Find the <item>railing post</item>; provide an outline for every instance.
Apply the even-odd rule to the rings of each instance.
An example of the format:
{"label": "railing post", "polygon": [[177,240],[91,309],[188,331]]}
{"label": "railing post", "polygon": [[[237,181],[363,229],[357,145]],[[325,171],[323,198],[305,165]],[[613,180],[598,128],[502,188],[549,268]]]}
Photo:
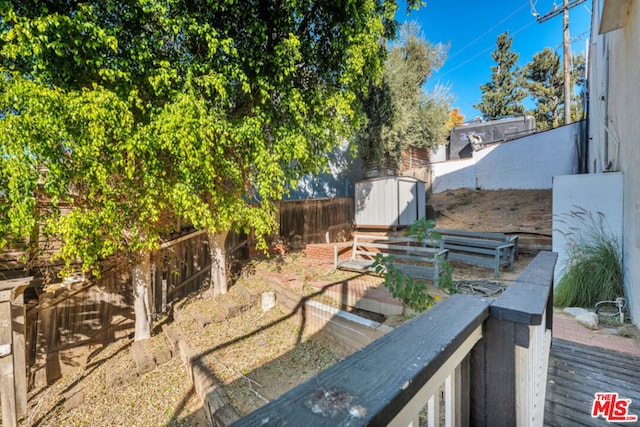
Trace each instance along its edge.
{"label": "railing post", "polygon": [[471,370],[470,377],[470,425],[478,426],[499,427],[542,425],[539,406],[544,404],[544,386],[546,382],[546,364],[543,359],[548,357],[548,347],[550,343],[550,315],[552,308],[552,296],[553,274],[557,254],[550,252],[541,252],[501,297],[490,306],[490,316],[484,324],[483,336],[470,355]]}
{"label": "railing post", "polygon": [[528,336],[528,328],[511,321],[490,317],[485,323],[482,340],[476,346],[471,354],[472,373],[470,378],[471,384],[471,425],[478,426],[498,427],[502,426],[511,427],[516,426],[516,404],[515,346],[519,344],[524,344],[524,336]]}
{"label": "railing post", "polygon": [[11,308],[10,302],[11,290],[1,290],[0,293],[0,405],[2,408],[2,421],[4,426],[12,427],[17,425],[16,406],[14,367],[13,350]]}
{"label": "railing post", "polygon": [[13,349],[15,380],[16,408],[17,419],[21,419],[27,414],[28,405],[27,400],[26,356],[25,352],[26,336],[26,312],[24,302],[24,289],[21,289],[18,293],[14,293],[13,299],[11,304],[12,308],[12,321]]}
{"label": "railing post", "polygon": [[2,425],[8,427],[17,425],[17,421],[24,417],[27,412],[27,393],[25,347],[25,322],[24,291],[34,277],[26,277],[10,280],[0,281],[0,403],[2,414]]}

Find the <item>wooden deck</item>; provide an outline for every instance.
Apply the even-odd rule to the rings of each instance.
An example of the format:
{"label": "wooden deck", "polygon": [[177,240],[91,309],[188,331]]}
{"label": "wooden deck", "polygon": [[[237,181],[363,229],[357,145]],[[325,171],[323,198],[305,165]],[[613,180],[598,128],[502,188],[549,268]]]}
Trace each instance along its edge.
{"label": "wooden deck", "polygon": [[[553,338],[548,373],[544,425],[549,426],[587,426],[640,425],[640,357],[605,349],[578,344]],[[637,423],[609,423],[601,417],[597,419],[591,417],[594,396],[596,392],[617,392],[620,399],[631,399],[628,415],[638,415],[639,419]]]}

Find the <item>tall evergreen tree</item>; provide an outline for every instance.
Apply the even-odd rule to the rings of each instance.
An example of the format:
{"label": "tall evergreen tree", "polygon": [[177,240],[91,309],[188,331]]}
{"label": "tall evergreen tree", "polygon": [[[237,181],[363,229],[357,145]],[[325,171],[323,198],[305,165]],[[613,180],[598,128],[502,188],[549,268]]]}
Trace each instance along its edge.
{"label": "tall evergreen tree", "polygon": [[[536,118],[537,128],[544,130],[561,125],[560,119],[564,116],[564,80],[560,57],[549,48],[545,49],[533,56],[533,60],[524,67],[523,74],[525,80],[523,84],[536,104],[536,108],[531,113]],[[572,57],[571,84],[573,88],[584,85],[585,79],[585,65],[584,54]],[[582,110],[582,98],[580,93],[573,95],[571,106],[572,116],[576,121],[580,118]]]}
{"label": "tall evergreen tree", "polygon": [[536,120],[537,127],[543,130],[558,126],[559,122],[559,108],[564,100],[564,81],[560,58],[556,53],[549,48],[545,48],[544,50],[534,55],[533,60],[525,66],[523,73],[525,80],[524,85],[530,95],[534,100],[536,107],[532,112]]}
{"label": "tall evergreen tree", "polygon": [[479,104],[474,105],[474,108],[480,110],[486,119],[494,119],[506,116],[524,113],[524,107],[522,101],[526,97],[526,93],[521,84],[522,78],[520,69],[516,64],[520,55],[511,49],[513,37],[510,38],[507,31],[497,37],[497,48],[492,52],[491,57],[496,63],[491,69],[491,80],[485,84],[480,86],[482,91],[482,98]]}

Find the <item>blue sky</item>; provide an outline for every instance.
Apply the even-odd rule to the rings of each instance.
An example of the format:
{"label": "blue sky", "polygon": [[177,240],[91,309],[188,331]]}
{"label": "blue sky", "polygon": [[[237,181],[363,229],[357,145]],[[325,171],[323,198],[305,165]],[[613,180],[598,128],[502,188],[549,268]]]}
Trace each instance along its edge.
{"label": "blue sky", "polygon": [[[461,0],[454,2],[443,0],[427,0],[424,7],[406,16],[404,3],[401,2],[397,17],[400,22],[413,21],[419,24],[425,38],[433,44],[440,43],[449,45],[447,59],[443,67],[431,77],[426,86],[426,90],[432,90],[436,84],[449,85],[455,98],[452,106],[458,107],[467,121],[480,114],[473,106],[481,101],[480,85],[490,81],[491,66],[495,64],[491,57],[491,52],[495,49],[497,36],[507,30],[513,38],[512,49],[520,54],[519,63],[521,67],[532,60],[534,54],[548,47],[556,51],[562,59],[563,51],[562,14],[543,23],[538,23],[532,13],[532,9],[542,16],[553,8],[555,3],[561,7],[563,0],[537,0],[487,1]],[[587,1],[569,10],[571,47],[573,53],[585,52],[590,28],[592,1]],[[529,102],[526,108],[532,108],[533,104]]]}

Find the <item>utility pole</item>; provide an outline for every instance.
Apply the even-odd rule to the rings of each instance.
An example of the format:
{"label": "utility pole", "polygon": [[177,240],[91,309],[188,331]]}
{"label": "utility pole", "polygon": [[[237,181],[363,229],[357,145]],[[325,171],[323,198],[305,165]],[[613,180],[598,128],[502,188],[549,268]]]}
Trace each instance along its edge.
{"label": "utility pole", "polygon": [[563,36],[564,58],[564,97],[565,101],[564,116],[564,123],[568,125],[571,121],[571,85],[570,72],[569,68],[570,60],[569,56],[570,52],[569,33],[569,17],[568,0],[564,0],[563,13]]}
{"label": "utility pole", "polygon": [[562,13],[563,13],[563,23],[564,71],[564,123],[568,125],[571,121],[571,82],[569,64],[570,64],[569,51],[569,9],[587,1],[585,0],[574,0],[570,2],[569,0],[564,0],[564,5],[560,8],[555,6],[552,10],[541,16],[536,16],[538,23],[542,23]]}

